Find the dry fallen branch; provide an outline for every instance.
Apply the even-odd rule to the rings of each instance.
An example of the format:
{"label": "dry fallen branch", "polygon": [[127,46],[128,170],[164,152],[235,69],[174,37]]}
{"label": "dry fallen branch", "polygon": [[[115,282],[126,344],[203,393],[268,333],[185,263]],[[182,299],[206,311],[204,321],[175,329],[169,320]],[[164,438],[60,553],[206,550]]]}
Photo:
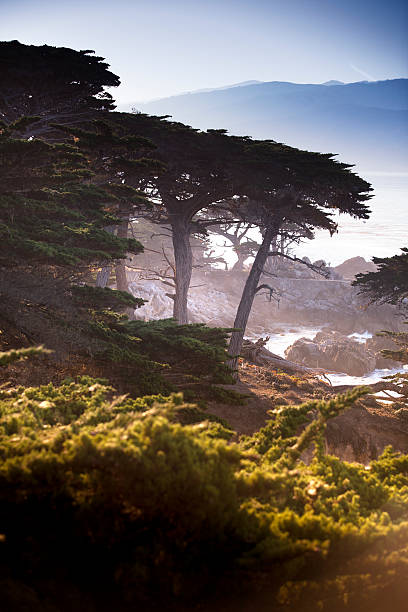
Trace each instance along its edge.
{"label": "dry fallen branch", "polygon": [[241,356],[245,359],[257,365],[264,366],[268,365],[286,372],[295,372],[313,374],[324,374],[330,371],[320,368],[310,368],[294,362],[285,359],[269,351],[265,347],[270,338],[269,336],[265,338],[261,338],[254,342],[244,339],[241,351]]}

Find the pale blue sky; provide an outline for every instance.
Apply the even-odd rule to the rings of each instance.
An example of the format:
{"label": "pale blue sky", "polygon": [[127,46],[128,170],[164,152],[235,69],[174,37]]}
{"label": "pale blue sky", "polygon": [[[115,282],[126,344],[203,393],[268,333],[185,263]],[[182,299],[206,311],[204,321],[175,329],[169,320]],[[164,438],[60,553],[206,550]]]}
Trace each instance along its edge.
{"label": "pale blue sky", "polygon": [[351,81],[404,77],[408,75],[408,42],[407,30],[408,10],[405,2],[398,0],[251,0],[115,0],[0,0],[0,40],[16,39],[29,44],[49,44],[80,49],[93,49],[108,60],[113,71],[121,77],[122,85],[113,95],[122,103],[161,97],[200,88],[215,87],[252,79],[267,81],[321,82],[332,79]]}

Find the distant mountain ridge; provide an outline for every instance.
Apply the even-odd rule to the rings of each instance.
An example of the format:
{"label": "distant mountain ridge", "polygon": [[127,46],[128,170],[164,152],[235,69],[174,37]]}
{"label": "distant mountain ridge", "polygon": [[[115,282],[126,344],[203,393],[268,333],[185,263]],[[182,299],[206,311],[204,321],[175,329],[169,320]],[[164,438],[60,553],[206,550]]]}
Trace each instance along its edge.
{"label": "distant mountain ridge", "polygon": [[249,81],[245,81],[215,88],[207,88],[185,92],[183,92],[187,94],[191,93],[194,94],[199,93],[203,93],[215,91],[219,91],[233,88],[237,87],[241,87],[251,85],[258,84],[262,83],[262,81],[254,80],[247,80]]}
{"label": "distant mountain ridge", "polygon": [[187,93],[137,105],[138,110],[151,114],[160,115],[169,114],[174,119],[201,129],[216,128],[226,128],[231,133],[261,138],[268,138],[305,149],[337,153],[342,160],[356,164],[361,168],[377,171],[407,172],[408,146],[408,79],[394,79],[383,81],[365,81],[345,84],[338,81],[331,81],[321,84],[299,84],[288,82],[254,82],[238,84],[212,90]]}
{"label": "distant mountain ridge", "polygon": [[344,85],[345,83],[341,81],[335,80],[330,80],[323,83],[321,84],[327,86],[338,85]]}

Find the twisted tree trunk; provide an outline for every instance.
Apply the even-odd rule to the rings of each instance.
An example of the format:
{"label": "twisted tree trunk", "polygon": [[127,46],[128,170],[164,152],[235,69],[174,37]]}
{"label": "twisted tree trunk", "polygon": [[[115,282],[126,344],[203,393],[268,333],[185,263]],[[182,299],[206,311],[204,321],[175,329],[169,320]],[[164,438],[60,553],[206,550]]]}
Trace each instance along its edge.
{"label": "twisted tree trunk", "polygon": [[236,317],[234,323],[234,327],[240,331],[232,332],[228,352],[230,358],[227,363],[232,370],[237,371],[238,359],[240,353],[247,324],[260,278],[269,253],[272,240],[276,235],[277,231],[277,227],[271,224],[266,230],[264,234],[262,243],[255,258],[246,282],[237,311]]}
{"label": "twisted tree trunk", "polygon": [[[122,259],[117,262],[115,266],[116,282],[116,286],[118,290],[122,291],[129,292],[129,288],[126,273],[126,269],[125,260]],[[128,226],[129,222],[127,217],[117,227],[117,236],[120,238],[128,238]]]}
{"label": "twisted tree trunk", "polygon": [[[115,265],[116,286],[118,290],[129,292],[129,288],[127,280],[125,260],[119,260]],[[105,228],[105,231],[112,234],[116,233],[117,236],[121,238],[128,238],[128,228],[129,222],[127,217],[117,226],[110,226]],[[96,279],[96,287],[100,287],[105,288],[108,284],[112,269],[112,265],[104,265],[98,273]]]}
{"label": "twisted tree trunk", "polygon": [[110,276],[112,267],[109,264],[108,266],[104,266],[97,274],[96,281],[96,287],[98,287],[105,288],[107,285],[109,281]]}
{"label": "twisted tree trunk", "polygon": [[[106,265],[101,268],[97,274],[96,281],[96,287],[105,288],[108,284],[111,272],[112,266],[110,265]],[[113,225],[104,228],[105,231],[112,234],[115,232],[115,227],[117,227]]]}
{"label": "twisted tree trunk", "polygon": [[175,292],[173,312],[174,317],[180,325],[188,323],[188,311],[187,307],[188,293],[191,280],[193,260],[190,242],[190,220],[180,218],[176,218],[171,222],[172,231],[172,235],[175,263]]}
{"label": "twisted tree trunk", "polygon": [[265,347],[270,337],[265,338],[261,338],[254,342],[244,339],[241,351],[243,358],[257,365],[266,366],[272,366],[286,372],[305,373],[314,375],[316,374],[337,373],[323,368],[316,368],[308,367],[298,363],[288,360],[269,351]]}
{"label": "twisted tree trunk", "polygon": [[231,270],[231,272],[242,272],[244,269],[244,263],[248,256],[247,254],[243,253],[236,249],[234,249],[234,251],[238,258]]}

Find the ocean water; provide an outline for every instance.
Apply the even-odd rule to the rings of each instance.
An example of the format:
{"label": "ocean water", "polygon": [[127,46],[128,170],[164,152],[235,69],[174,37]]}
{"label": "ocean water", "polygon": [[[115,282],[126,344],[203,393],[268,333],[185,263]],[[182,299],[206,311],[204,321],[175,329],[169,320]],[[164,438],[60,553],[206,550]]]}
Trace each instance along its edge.
{"label": "ocean water", "polygon": [[313,339],[316,334],[320,331],[320,327],[313,328],[309,327],[299,327],[287,324],[278,324],[282,331],[277,333],[265,333],[263,337],[267,336],[271,337],[265,347],[267,349],[271,352],[284,358],[284,350],[301,338]]}
{"label": "ocean water", "polygon": [[408,366],[401,366],[400,368],[388,369],[378,369],[364,376],[358,377],[340,373],[328,374],[326,376],[330,381],[333,386],[342,385],[366,385],[373,384],[380,381],[383,377],[392,375],[401,372],[408,373]]}
{"label": "ocean water", "polygon": [[265,338],[269,335],[269,340],[265,347],[267,350],[283,358],[285,349],[302,337],[312,339],[321,329],[321,327],[315,327],[315,328],[303,326],[300,327],[292,324],[279,323],[279,332],[270,332],[266,329],[262,335],[256,334],[247,334],[245,337],[252,341],[257,341],[260,337]]}
{"label": "ocean water", "polygon": [[333,218],[339,223],[339,232],[332,237],[326,232],[318,231],[314,240],[305,242],[297,247],[297,254],[301,256],[308,256],[312,261],[323,259],[335,267],[350,257],[361,256],[370,261],[373,256],[386,257],[399,253],[401,247],[408,246],[408,173],[372,173],[357,169],[358,174],[373,185],[373,197],[369,203],[372,213],[367,221],[356,220],[344,215],[338,215]]}

